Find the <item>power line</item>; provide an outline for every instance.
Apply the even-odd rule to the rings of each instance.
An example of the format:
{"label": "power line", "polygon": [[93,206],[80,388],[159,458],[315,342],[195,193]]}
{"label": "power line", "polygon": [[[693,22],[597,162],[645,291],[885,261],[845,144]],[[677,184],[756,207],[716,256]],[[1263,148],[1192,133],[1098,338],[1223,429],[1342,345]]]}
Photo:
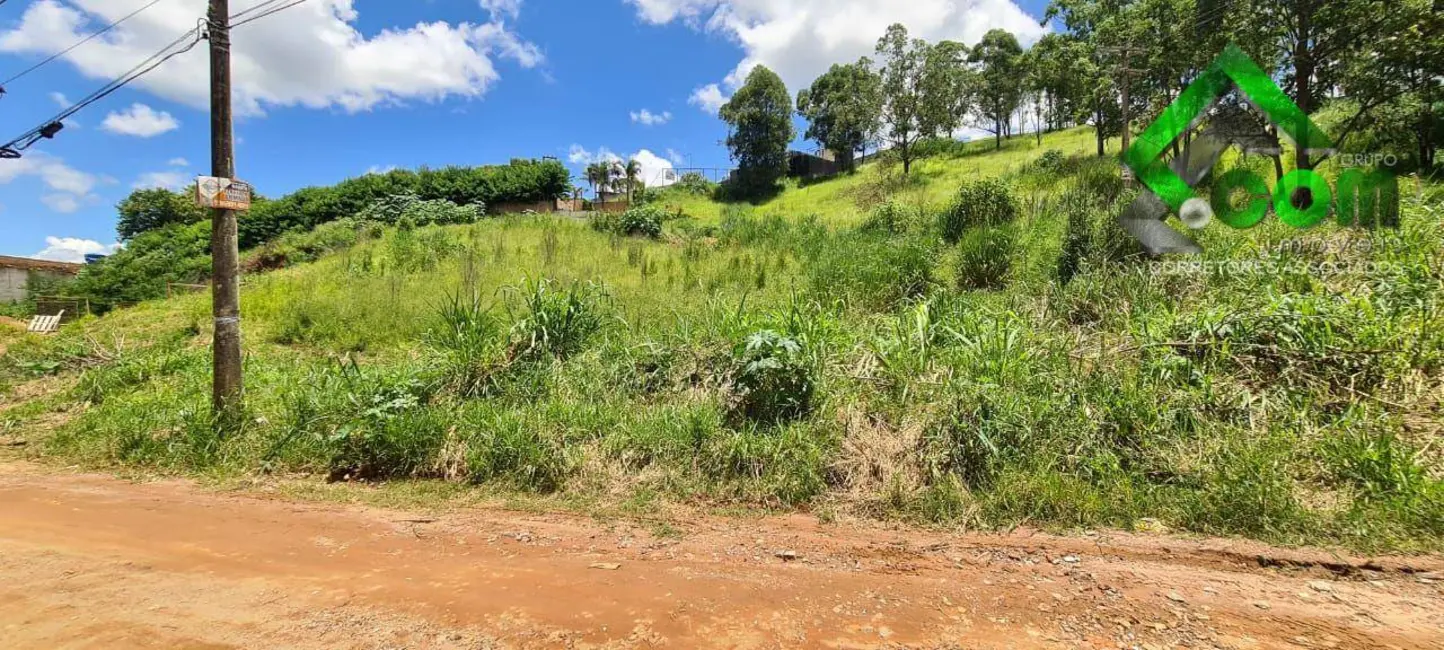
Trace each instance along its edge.
{"label": "power line", "polygon": [[244,18],[248,15],[276,5],[287,0],[263,0],[249,8],[235,13],[229,17],[232,22],[234,27],[234,21]]}
{"label": "power line", "polygon": [[[170,60],[193,49],[200,41],[208,37],[207,31],[198,25],[130,70],[45,122],[0,147],[0,158],[19,158],[23,152],[41,139],[51,139],[64,128],[63,121],[86,107],[106,97]],[[304,3],[308,0],[264,0],[258,4],[237,14],[241,16],[250,15],[245,19],[222,28],[228,30],[269,16]],[[152,2],[87,39],[89,40],[160,1],[152,0]],[[173,52],[169,52],[187,40],[191,40],[184,48]],[[71,47],[66,52],[78,47],[83,41]],[[63,52],[52,57],[47,62],[61,56]]]}
{"label": "power line", "polygon": [[[21,153],[40,140],[52,138],[63,129],[63,121],[86,107],[99,101],[172,59],[193,49],[202,39],[202,29],[198,27],[190,30],[142,62],[68,108],[6,144],[0,146],[0,158],[19,158]],[[183,48],[175,51],[171,51],[183,44]]]}
{"label": "power line", "polygon": [[[4,92],[4,87],[67,54],[96,38],[109,32],[140,13],[159,3],[162,0],[151,0],[151,1],[132,12],[84,38],[67,48],[16,74],[5,80],[0,82],[0,93]],[[7,0],[0,0],[1,5]]]}
{"label": "power line", "polygon": [[231,26],[232,29],[255,21],[307,2],[309,0],[294,0],[286,4],[265,12],[234,23]]}

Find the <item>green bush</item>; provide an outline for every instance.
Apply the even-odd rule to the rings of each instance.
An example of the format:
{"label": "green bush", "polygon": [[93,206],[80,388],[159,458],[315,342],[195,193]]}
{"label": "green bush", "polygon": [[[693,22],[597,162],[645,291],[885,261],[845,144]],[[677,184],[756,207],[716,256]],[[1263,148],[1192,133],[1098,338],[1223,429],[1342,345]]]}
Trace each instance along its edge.
{"label": "green bush", "polygon": [[1004,225],[1013,222],[1021,211],[1007,183],[998,179],[984,179],[965,183],[960,189],[952,205],[940,216],[940,229],[944,240],[950,243],[957,243],[969,228]]}
{"label": "green bush", "polygon": [[1005,287],[1011,270],[1014,239],[1010,226],[996,226],[971,229],[965,232],[958,246],[957,281],[959,287],[965,289],[999,289]]}
{"label": "green bush", "polygon": [[895,234],[917,233],[926,230],[928,226],[925,213],[921,208],[903,205],[893,201],[887,201],[873,209],[859,227],[860,232]]}
{"label": "green bush", "polygon": [[603,214],[593,218],[591,225],[596,230],[623,236],[638,236],[650,238],[659,238],[663,231],[663,222],[672,217],[662,206],[655,204],[649,204],[632,208],[620,214]]}
{"label": "green bush", "polygon": [[803,418],[812,412],[815,387],[811,369],[807,364],[802,344],[797,340],[769,330],[765,330],[750,335],[734,353],[735,364],[733,378],[737,399],[733,414],[752,422],[771,424]]}
{"label": "green bush", "polygon": [[1057,209],[1065,215],[1066,222],[1063,244],[1055,266],[1056,277],[1064,284],[1068,283],[1087,266],[1122,262],[1141,257],[1144,253],[1141,246],[1118,222],[1118,216],[1125,208],[1119,196],[1108,200],[1106,187],[1101,195],[1093,188],[1085,186],[1069,190],[1058,200]]}
{"label": "green bush", "polygon": [[1061,150],[1055,149],[1049,149],[1030,163],[1032,169],[1041,173],[1050,173],[1055,174],[1063,171],[1067,160],[1065,155]]}
{"label": "green bush", "polygon": [[94,308],[102,310],[167,296],[167,283],[202,283],[209,277],[211,264],[210,252],[211,222],[207,220],[189,225],[171,225],[139,234],[121,250],[99,262],[85,266],[70,289],[75,296],[91,299]]}
{"label": "green bush", "polygon": [[[240,243],[243,248],[251,248],[292,230],[307,230],[331,221],[361,215],[379,201],[390,201],[392,197],[412,196],[421,201],[445,200],[456,206],[481,206],[512,202],[537,202],[567,195],[572,189],[570,173],[559,161],[514,160],[507,165],[479,167],[448,167],[439,169],[397,170],[383,174],[369,174],[327,187],[304,188],[279,199],[258,201],[240,220]],[[412,214],[417,223],[456,223],[466,221],[435,205],[425,211],[450,220],[428,221]],[[394,203],[387,208],[399,219]]]}
{"label": "green bush", "polygon": [[937,253],[934,240],[923,237],[882,237],[874,235],[854,234],[831,238],[817,248],[807,268],[810,289],[817,295],[832,300],[840,300],[851,306],[878,311],[887,310],[906,300],[923,296],[933,284]]}
{"label": "green bush", "polygon": [[444,388],[464,398],[479,397],[493,392],[498,359],[504,339],[502,326],[483,303],[479,294],[465,295],[460,292],[448,297],[438,310],[437,325],[427,334],[427,342],[441,357],[440,369],[441,383]]}
{"label": "green bush", "polygon": [[607,297],[597,285],[574,283],[559,291],[554,280],[544,279],[525,285],[515,293],[519,296],[520,312],[511,330],[512,359],[536,359],[549,357],[563,360],[584,348],[592,337],[602,331],[607,322],[605,313]]}

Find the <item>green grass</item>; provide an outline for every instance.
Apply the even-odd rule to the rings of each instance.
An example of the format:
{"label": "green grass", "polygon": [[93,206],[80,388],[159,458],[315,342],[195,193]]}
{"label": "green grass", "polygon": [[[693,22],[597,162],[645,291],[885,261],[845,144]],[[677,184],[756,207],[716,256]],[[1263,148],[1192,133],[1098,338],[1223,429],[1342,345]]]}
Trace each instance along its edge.
{"label": "green grass", "polygon": [[[240,429],[218,438],[209,419],[209,298],[200,294],[155,301],[68,326],[55,338],[0,333],[0,430],[29,438],[28,453],[96,466],[222,477],[263,473],[391,482],[424,501],[432,485],[468,484],[524,502],[649,511],[663,503],[703,504],[720,509],[797,509],[952,525],[1132,528],[1141,518],[1159,519],[1175,529],[1283,542],[1410,550],[1444,548],[1444,505],[1436,391],[1444,374],[1444,306],[1437,255],[1444,225],[1436,200],[1407,199],[1399,231],[1349,232],[1328,226],[1302,233],[1273,222],[1244,233],[1214,226],[1200,234],[1209,261],[1333,262],[1388,261],[1398,266],[1357,277],[1319,277],[1291,270],[1170,276],[1137,255],[1111,221],[1130,197],[1116,182],[1116,162],[1091,160],[1092,132],[1073,130],[987,152],[988,142],[920,162],[906,183],[871,165],[853,176],[790,189],[757,207],[666,194],[690,219],[669,222],[661,239],[619,237],[574,220],[516,216],[469,225],[361,232],[353,245],[309,263],[244,279],[247,415]],[[944,243],[938,219],[964,183],[982,176],[1007,180],[1020,211],[1008,225],[965,225],[958,245]],[[1052,148],[1069,153],[1050,171],[1030,164]],[[872,207],[889,200],[895,211],[870,219]]]}

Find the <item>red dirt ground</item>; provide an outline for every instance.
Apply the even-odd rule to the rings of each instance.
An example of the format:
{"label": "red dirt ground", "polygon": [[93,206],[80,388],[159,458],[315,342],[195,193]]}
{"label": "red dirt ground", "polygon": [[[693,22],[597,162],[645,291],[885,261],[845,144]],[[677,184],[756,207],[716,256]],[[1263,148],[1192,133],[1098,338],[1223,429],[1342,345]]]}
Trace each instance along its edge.
{"label": "red dirt ground", "polygon": [[211,492],[181,481],[138,484],[101,476],[65,474],[25,463],[0,463],[0,646],[9,649],[264,648],[1444,648],[1444,559],[1435,557],[1362,559],[1227,540],[1194,540],[1113,533],[1068,538],[1035,533],[947,535],[865,523],[824,524],[805,516],[753,520],[695,518],[679,523],[680,539],[658,539],[633,526],[568,516],[477,509],[432,517],[364,507],[301,503]]}

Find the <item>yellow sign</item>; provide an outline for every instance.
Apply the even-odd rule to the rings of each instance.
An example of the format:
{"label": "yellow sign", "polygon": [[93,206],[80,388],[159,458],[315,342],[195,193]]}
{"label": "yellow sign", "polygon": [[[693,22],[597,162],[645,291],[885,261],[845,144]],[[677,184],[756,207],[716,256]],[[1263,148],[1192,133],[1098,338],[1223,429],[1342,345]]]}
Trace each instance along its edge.
{"label": "yellow sign", "polygon": [[198,177],[197,182],[197,200],[199,205],[204,208],[209,208],[235,210],[249,210],[251,206],[252,188],[249,184],[239,180],[213,177]]}

